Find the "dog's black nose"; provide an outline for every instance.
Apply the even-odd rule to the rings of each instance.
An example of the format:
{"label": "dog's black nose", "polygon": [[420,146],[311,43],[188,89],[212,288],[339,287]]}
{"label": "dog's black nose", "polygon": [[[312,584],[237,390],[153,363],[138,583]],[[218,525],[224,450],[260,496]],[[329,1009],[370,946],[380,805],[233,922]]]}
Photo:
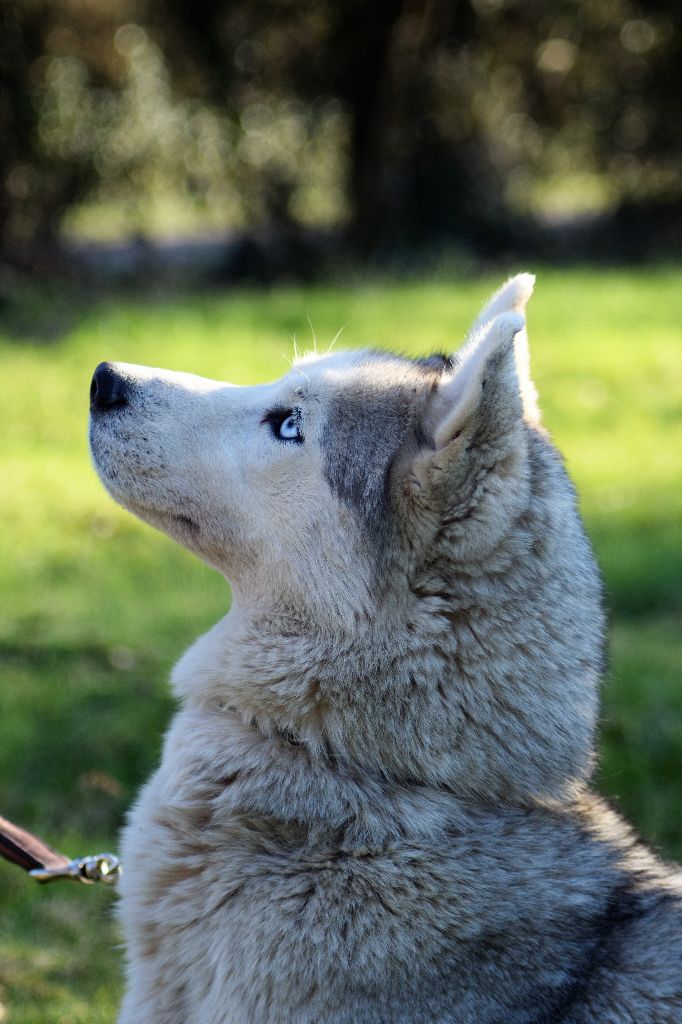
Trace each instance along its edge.
{"label": "dog's black nose", "polygon": [[93,376],[90,389],[90,409],[100,411],[125,406],[128,402],[128,380],[118,372],[114,364],[103,362],[98,365]]}

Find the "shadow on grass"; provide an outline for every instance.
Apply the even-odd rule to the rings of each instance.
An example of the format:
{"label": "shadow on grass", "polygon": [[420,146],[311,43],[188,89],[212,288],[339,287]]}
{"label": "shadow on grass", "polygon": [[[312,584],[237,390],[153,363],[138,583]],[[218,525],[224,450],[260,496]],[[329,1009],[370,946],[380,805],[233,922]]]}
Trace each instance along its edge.
{"label": "shadow on grass", "polygon": [[682,861],[682,823],[679,812],[680,767],[682,763],[682,687],[680,683],[680,665],[682,661],[682,634],[679,615],[651,619],[620,619],[613,627],[610,638],[611,666],[604,686],[600,741],[601,761],[597,779],[597,787],[611,798],[648,841],[652,843],[666,856]]}
{"label": "shadow on grass", "polygon": [[682,537],[676,509],[647,508],[632,517],[590,514],[587,526],[605,582],[607,605],[610,612],[619,616],[641,616],[682,614]]}
{"label": "shadow on grass", "polygon": [[49,281],[36,281],[0,278],[0,332],[4,339],[14,344],[23,344],[53,346],[72,333],[81,321],[95,310],[99,301],[98,297],[61,280]]}
{"label": "shadow on grass", "polygon": [[134,665],[112,665],[112,652],[96,647],[63,648],[14,645],[0,646],[0,664],[6,684],[0,695],[0,712],[3,722],[3,742],[0,751],[0,804],[4,814],[30,828],[105,837],[116,836],[125,810],[142,780],[152,771],[158,759],[161,738],[173,705],[167,693],[166,668],[150,661],[136,661]]}
{"label": "shadow on grass", "polygon": [[47,1021],[58,1021],[70,1024],[109,1024],[114,1020],[121,989],[122,962],[117,931],[113,919],[114,898],[112,892],[103,888],[66,885],[41,887],[12,866],[0,861],[0,908],[3,924],[0,940],[0,1019],[5,1020],[3,1003],[7,1008],[7,1020],[13,1024],[43,1024]]}

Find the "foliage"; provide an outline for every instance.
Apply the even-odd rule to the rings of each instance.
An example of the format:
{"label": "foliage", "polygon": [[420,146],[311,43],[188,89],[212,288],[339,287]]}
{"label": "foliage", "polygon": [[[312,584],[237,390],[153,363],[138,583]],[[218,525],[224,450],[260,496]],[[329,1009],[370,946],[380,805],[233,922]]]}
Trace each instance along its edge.
{"label": "foliage", "polygon": [[[675,74],[682,58],[682,37],[673,1],[603,0],[469,0],[461,4],[311,0],[305,4],[264,0],[115,0],[75,4],[67,0],[5,0],[0,27],[0,126],[7,141],[0,170],[0,240],[45,234],[62,220],[70,230],[102,233],[101,208],[116,210],[106,229],[157,233],[245,226],[348,225],[358,251],[456,240],[487,252],[523,242],[515,219],[542,210],[547,214],[653,201],[681,204],[680,97]],[[650,222],[660,235],[667,225]]]}
{"label": "foliage", "polygon": [[[161,735],[172,709],[167,686],[168,671],[186,646],[228,609],[229,597],[224,581],[176,546],[116,507],[103,491],[89,464],[86,440],[87,391],[93,367],[103,358],[162,365],[248,383],[285,373],[295,337],[300,349],[313,345],[308,316],[323,349],[345,324],[338,346],[368,343],[419,353],[454,347],[495,280],[464,281],[460,288],[436,279],[424,281],[370,281],[343,286],[139,300],[61,298],[32,292],[0,331],[0,389],[2,393],[0,572],[3,614],[0,624],[0,810],[73,854],[114,847],[125,808],[158,758]],[[682,828],[678,812],[682,747],[682,692],[679,688],[681,591],[679,453],[681,445],[679,333],[679,269],[632,273],[588,271],[561,275],[543,270],[529,313],[533,363],[547,423],[568,460],[604,573],[612,624],[611,666],[605,692],[599,785],[667,855],[682,857]],[[13,868],[0,866],[0,1004],[7,1004],[10,1024],[36,1024],[45,1020],[97,1024],[112,1021],[122,973],[109,893],[77,888],[38,889]],[[56,329],[27,336],[32,313],[36,325],[56,315]]]}

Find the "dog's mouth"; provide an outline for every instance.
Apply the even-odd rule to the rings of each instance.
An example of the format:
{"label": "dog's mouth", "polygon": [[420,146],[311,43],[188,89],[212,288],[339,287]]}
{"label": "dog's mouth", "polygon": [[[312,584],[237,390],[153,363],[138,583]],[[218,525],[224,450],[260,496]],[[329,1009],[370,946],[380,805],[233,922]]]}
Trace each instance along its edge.
{"label": "dog's mouth", "polygon": [[97,436],[91,427],[91,452],[94,465],[102,482],[113,498],[135,515],[162,531],[174,534],[180,541],[198,537],[201,531],[198,516],[194,515],[189,501],[180,495],[169,492],[164,485],[163,476],[147,467],[139,467],[123,457]]}
{"label": "dog's mouth", "polygon": [[194,533],[199,533],[200,528],[198,522],[184,514],[175,514],[173,517],[178,524],[183,527]]}
{"label": "dog's mouth", "polygon": [[126,498],[124,502],[126,508],[134,514],[156,528],[173,535],[180,541],[187,541],[197,538],[201,532],[199,520],[183,512],[178,512],[173,509],[154,506]]}

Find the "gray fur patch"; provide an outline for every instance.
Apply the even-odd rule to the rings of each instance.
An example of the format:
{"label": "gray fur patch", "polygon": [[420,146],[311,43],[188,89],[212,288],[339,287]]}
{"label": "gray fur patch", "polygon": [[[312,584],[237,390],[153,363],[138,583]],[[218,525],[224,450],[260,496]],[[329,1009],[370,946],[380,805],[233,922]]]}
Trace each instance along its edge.
{"label": "gray fur patch", "polygon": [[[419,393],[431,386],[452,365],[447,357],[439,355],[413,360],[373,351],[370,358],[378,363],[392,362],[405,365],[406,378],[403,384],[386,387],[378,383],[375,388],[363,383],[350,383],[336,394],[330,405],[322,439],[325,462],[325,477],[332,491],[360,515],[374,537],[386,531],[390,520],[389,498],[391,471],[396,457],[411,435],[418,446],[427,443],[415,413]],[[415,369],[419,372],[413,375],[409,371]]]}

